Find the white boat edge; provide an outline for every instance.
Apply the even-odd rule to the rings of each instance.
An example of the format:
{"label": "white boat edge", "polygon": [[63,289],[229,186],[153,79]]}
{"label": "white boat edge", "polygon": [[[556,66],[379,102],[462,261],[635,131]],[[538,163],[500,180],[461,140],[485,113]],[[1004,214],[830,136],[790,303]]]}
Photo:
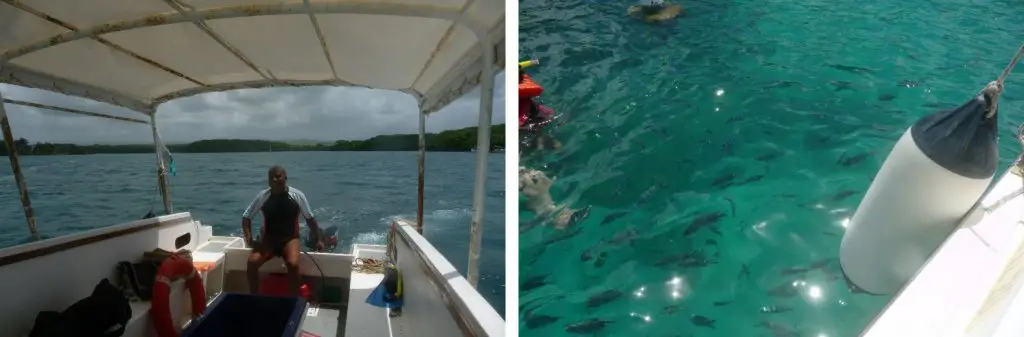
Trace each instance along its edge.
{"label": "white boat edge", "polygon": [[906,286],[891,300],[887,306],[860,335],[867,337],[907,336],[923,337],[936,336],[978,337],[987,336],[1024,336],[1024,307],[1024,230],[1021,224],[1024,214],[1024,198],[1021,193],[1024,181],[1011,167],[991,188]]}
{"label": "white boat edge", "polygon": [[[0,277],[5,285],[0,292],[5,300],[0,303],[0,336],[27,336],[38,312],[48,310],[61,310],[77,300],[87,297],[102,278],[116,280],[114,268],[118,261],[136,261],[143,252],[158,248],[171,251],[186,249],[192,251],[196,262],[213,263],[216,267],[201,273],[210,299],[223,290],[225,273],[229,271],[244,271],[249,251],[238,237],[212,236],[213,228],[194,220],[189,212],[180,212],[0,249]],[[346,319],[356,316],[360,319],[344,328],[345,336],[504,336],[504,320],[439,251],[417,232],[412,222],[398,219],[396,240],[397,264],[403,275],[405,305],[401,317],[389,318],[386,310],[365,304],[366,295],[384,278],[382,274],[368,274],[352,271],[356,258],[384,258],[385,246],[355,244],[350,254],[326,253],[310,253],[301,260],[300,267],[304,276],[320,277],[320,267],[326,277],[348,278],[350,283]],[[132,317],[123,336],[156,336],[149,314],[149,302],[134,302]],[[174,320],[183,326],[187,323],[187,292],[182,281],[177,281],[172,289],[171,302]],[[264,265],[261,272],[284,272],[283,263],[277,258]],[[175,247],[182,238],[189,238],[183,246]],[[307,256],[317,260],[315,265]]]}

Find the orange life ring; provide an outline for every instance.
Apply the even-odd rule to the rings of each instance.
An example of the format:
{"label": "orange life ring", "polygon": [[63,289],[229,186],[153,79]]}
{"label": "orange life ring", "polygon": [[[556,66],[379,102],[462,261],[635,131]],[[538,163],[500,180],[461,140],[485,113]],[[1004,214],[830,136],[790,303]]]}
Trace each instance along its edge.
{"label": "orange life ring", "polygon": [[530,75],[524,74],[522,76],[522,80],[519,84],[519,98],[530,98],[539,96],[545,89],[531,79]]}
{"label": "orange life ring", "polygon": [[191,303],[193,319],[205,311],[206,307],[205,291],[201,277],[189,258],[174,254],[165,259],[159,267],[152,291],[152,300],[150,312],[153,320],[154,328],[158,337],[179,337],[178,333],[174,326],[171,315],[169,298],[172,282],[184,277],[191,296]]}

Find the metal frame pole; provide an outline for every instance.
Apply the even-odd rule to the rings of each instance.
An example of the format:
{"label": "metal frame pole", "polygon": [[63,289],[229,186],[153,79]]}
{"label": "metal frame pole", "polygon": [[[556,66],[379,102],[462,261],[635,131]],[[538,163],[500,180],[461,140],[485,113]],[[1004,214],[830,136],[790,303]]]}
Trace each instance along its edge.
{"label": "metal frame pole", "polygon": [[490,132],[492,120],[495,69],[494,68],[494,48],[489,39],[486,35],[479,35],[483,54],[482,60],[480,102],[477,142],[476,172],[473,196],[473,206],[474,212],[472,216],[469,258],[469,265],[467,269],[467,280],[474,288],[478,288],[479,274],[479,260],[482,241],[483,220],[485,201],[485,187],[487,172],[487,162],[490,152]]}
{"label": "metal frame pole", "polygon": [[170,197],[170,193],[167,181],[165,165],[162,154],[163,146],[158,134],[155,116],[156,114],[156,110],[150,112],[150,123],[153,134],[155,152],[157,160],[158,186],[162,199],[165,215],[172,213],[172,206]]}
{"label": "metal frame pole", "polygon": [[[17,186],[19,191],[20,199],[26,218],[29,230],[34,240],[38,240],[41,238],[36,225],[36,222],[27,187],[20,166],[17,150],[14,144],[14,137],[11,128],[10,122],[3,103],[0,103],[0,128],[2,131],[3,138]],[[2,92],[0,92],[0,102],[2,99]]]}
{"label": "metal frame pole", "polygon": [[423,223],[424,201],[424,188],[425,180],[424,176],[425,168],[426,143],[425,138],[425,115],[424,111],[420,111],[419,116],[419,135],[418,139],[419,147],[418,170],[418,197],[417,220],[417,224],[416,229],[419,234],[423,235]]}

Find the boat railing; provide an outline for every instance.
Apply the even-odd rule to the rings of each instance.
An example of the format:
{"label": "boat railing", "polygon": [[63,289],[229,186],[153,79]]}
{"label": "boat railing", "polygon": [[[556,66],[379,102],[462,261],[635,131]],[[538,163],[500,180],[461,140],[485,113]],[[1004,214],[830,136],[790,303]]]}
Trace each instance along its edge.
{"label": "boat railing", "polygon": [[[413,224],[400,220],[391,227],[396,234],[392,243],[395,247],[397,268],[401,270],[406,297],[403,318],[409,326],[421,327],[430,330],[423,335],[442,336],[504,336],[504,321],[497,312],[486,300],[426,238],[418,233]],[[438,331],[438,329],[451,329],[457,326],[460,331]],[[446,312],[453,324],[438,324],[447,321]]]}

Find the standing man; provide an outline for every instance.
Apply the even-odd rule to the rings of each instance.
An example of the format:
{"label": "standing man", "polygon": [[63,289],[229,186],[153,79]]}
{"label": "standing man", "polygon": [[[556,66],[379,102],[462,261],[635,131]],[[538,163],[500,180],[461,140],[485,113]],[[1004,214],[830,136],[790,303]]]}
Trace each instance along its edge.
{"label": "standing man", "polygon": [[[310,230],[310,235],[314,236],[317,250],[323,250],[323,244],[318,224],[313,216],[312,211],[304,194],[297,189],[287,185],[287,173],[283,167],[276,165],[268,170],[268,180],[269,188],[260,191],[243,213],[242,225],[245,242],[252,250],[248,259],[247,274],[251,294],[257,294],[259,289],[259,268],[276,255],[284,260],[291,283],[292,294],[298,297],[301,280],[299,273],[300,246],[299,235],[299,215],[303,217]],[[252,218],[261,211],[263,215],[263,224],[261,229],[259,242],[252,241]]]}

